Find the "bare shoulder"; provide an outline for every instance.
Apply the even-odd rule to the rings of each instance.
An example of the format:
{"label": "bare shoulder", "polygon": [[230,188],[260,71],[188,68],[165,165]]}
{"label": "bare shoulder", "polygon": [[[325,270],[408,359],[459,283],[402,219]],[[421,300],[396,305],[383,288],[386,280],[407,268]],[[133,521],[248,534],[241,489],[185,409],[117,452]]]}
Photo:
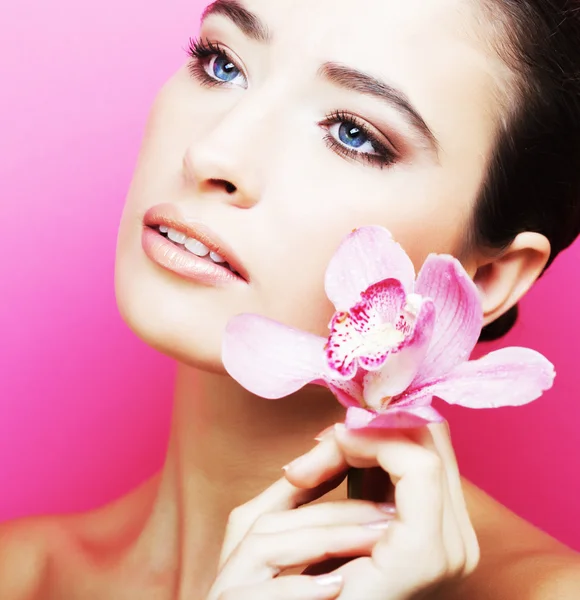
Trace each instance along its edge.
{"label": "bare shoulder", "polygon": [[59,542],[59,528],[56,522],[49,519],[24,519],[0,525],[0,598],[7,600],[33,600],[40,597],[46,581],[49,569],[49,549]]}
{"label": "bare shoulder", "polygon": [[577,600],[580,596],[580,560],[575,553],[559,553],[541,554],[528,558],[522,565],[522,577],[535,583],[529,586],[529,598],[533,600],[549,600],[553,599],[564,600]]}
{"label": "bare shoulder", "polygon": [[580,555],[515,514],[471,483],[464,481],[464,493],[472,521],[478,536],[481,550],[481,562],[475,573],[453,589],[445,591],[444,599],[497,600],[577,600],[580,596]]}
{"label": "bare shoulder", "polygon": [[62,516],[24,518],[0,525],[0,600],[60,600],[63,579],[72,593],[73,578],[82,582],[95,575],[92,555],[107,555],[109,548],[120,548],[119,540],[131,540],[131,534],[139,530],[150,506],[155,490],[155,481],[150,479],[147,483],[111,503],[92,511]]}

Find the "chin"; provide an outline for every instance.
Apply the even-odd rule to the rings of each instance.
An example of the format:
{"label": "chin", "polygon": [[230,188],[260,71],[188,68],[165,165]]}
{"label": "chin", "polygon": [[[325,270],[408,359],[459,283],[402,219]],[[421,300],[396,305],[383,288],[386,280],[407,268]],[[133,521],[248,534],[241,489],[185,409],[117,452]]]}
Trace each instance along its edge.
{"label": "chin", "polygon": [[[126,270],[123,265],[118,264],[115,273],[115,290],[117,305],[121,317],[134,334],[148,345],[163,354],[179,362],[195,368],[214,373],[225,374],[221,358],[221,347],[223,335],[229,316],[220,311],[202,294],[199,302],[193,302],[191,293],[183,295],[176,291],[132,270]],[[207,317],[211,310],[211,318]]]}
{"label": "chin", "polygon": [[221,336],[219,331],[209,331],[207,327],[200,326],[199,331],[190,338],[186,338],[183,331],[175,321],[162,319],[158,315],[148,314],[146,310],[131,303],[118,299],[117,304],[121,318],[136,336],[152,348],[170,358],[194,368],[218,374],[226,374],[221,359]]}

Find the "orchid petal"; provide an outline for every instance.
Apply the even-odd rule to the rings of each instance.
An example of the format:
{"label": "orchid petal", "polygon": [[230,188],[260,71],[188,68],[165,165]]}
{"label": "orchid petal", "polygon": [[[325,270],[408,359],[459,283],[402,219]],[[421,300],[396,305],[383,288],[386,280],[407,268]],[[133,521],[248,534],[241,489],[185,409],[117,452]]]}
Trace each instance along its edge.
{"label": "orchid petal", "polygon": [[376,418],[377,414],[374,412],[358,407],[348,407],[345,423],[348,429],[361,429],[365,428]]}
{"label": "orchid petal", "polygon": [[546,358],[536,351],[526,348],[512,347],[498,350],[487,355],[480,359],[461,364],[445,377],[438,381],[417,390],[404,399],[405,403],[414,401],[413,397],[436,396],[451,404],[455,404],[474,409],[524,405],[540,397],[544,391],[552,387],[555,374],[554,367]]}
{"label": "orchid petal", "polygon": [[483,315],[478,290],[457,259],[450,256],[438,255],[430,255],[426,260],[419,274],[416,285],[416,293],[432,299],[436,308],[436,320],[431,344],[417,380],[412,386],[417,387],[421,382],[444,375],[461,363],[467,361],[478,340],[483,323]]}
{"label": "orchid petal", "polygon": [[314,335],[291,328],[261,316],[247,314],[235,317],[229,321],[225,331],[222,352],[223,364],[228,373],[245,388],[256,395],[270,399],[280,398],[293,393],[317,379],[325,379],[328,374],[324,356],[325,339]]}
{"label": "orchid petal", "polygon": [[334,315],[329,326],[331,332],[327,342],[324,348],[327,363],[335,377],[339,377],[343,379],[350,379],[356,374],[358,353],[363,343],[362,334],[358,329],[356,321],[346,312],[339,312]]}
{"label": "orchid petal", "polygon": [[343,406],[347,408],[354,407],[360,407],[363,402],[362,386],[355,378],[354,380],[342,381],[333,381],[327,380],[325,384]]}
{"label": "orchid petal", "polygon": [[326,349],[327,360],[330,369],[342,378],[349,378],[355,375],[357,367],[357,359],[360,359],[360,364],[366,368],[380,368],[390,351],[397,349],[405,338],[405,333],[397,329],[396,325],[404,306],[406,296],[405,291],[397,279],[387,279],[372,286],[362,294],[362,299],[348,313],[340,312],[335,314],[330,325],[331,331]]}
{"label": "orchid petal", "polygon": [[444,418],[430,405],[429,406],[413,407],[403,409],[397,408],[390,408],[382,413],[375,413],[359,408],[349,408],[347,412],[345,423],[348,429],[357,430],[398,429],[418,428],[433,423],[443,422]]}
{"label": "orchid petal", "polygon": [[422,301],[413,332],[398,351],[389,355],[381,369],[377,371],[367,373],[364,378],[363,386],[365,403],[370,407],[378,410],[384,403],[386,399],[399,395],[406,390],[414,379],[429,347],[435,320],[435,308],[430,298]]}
{"label": "orchid petal", "polygon": [[415,272],[411,260],[399,244],[394,241],[391,235],[386,229],[376,226],[358,228],[343,241],[329,263],[326,273],[325,284],[326,294],[338,311],[347,311],[359,301],[362,293],[372,285],[387,278],[398,279],[408,294],[413,291]]}

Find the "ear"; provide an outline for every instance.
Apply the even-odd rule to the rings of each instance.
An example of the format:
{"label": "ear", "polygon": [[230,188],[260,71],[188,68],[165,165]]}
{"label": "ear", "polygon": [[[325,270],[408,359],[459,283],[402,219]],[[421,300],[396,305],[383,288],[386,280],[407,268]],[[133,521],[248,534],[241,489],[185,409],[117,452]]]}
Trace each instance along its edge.
{"label": "ear", "polygon": [[525,294],[542,273],[550,257],[551,247],[547,238],[542,234],[531,232],[526,232],[518,235],[506,250],[493,259],[483,259],[477,268],[473,279],[480,292],[485,324],[491,323],[515,305]]}

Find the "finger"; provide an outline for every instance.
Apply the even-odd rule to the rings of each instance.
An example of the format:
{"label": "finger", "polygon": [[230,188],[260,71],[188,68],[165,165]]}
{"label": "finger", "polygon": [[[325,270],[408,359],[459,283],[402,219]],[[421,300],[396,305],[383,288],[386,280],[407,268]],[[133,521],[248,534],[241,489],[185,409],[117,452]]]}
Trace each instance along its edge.
{"label": "finger", "polygon": [[378,466],[377,455],[377,450],[381,442],[387,437],[407,437],[402,433],[394,431],[384,432],[370,432],[364,435],[364,443],[356,447],[356,451],[344,452],[345,448],[339,445],[335,435],[336,429],[344,426],[335,425],[331,434],[324,435],[319,444],[307,453],[285,467],[286,478],[296,487],[311,488],[320,485],[323,481],[346,471],[349,467],[364,468],[370,468]]}
{"label": "finger", "polygon": [[373,455],[376,461],[391,477],[395,486],[395,501],[400,521],[427,535],[440,536],[442,523],[444,504],[444,487],[446,482],[441,458],[435,449],[427,448],[412,440],[408,436],[395,432],[380,437],[355,434],[341,427],[336,427],[335,438],[348,461],[350,457],[372,459]]}
{"label": "finger", "polygon": [[458,465],[454,450],[452,446],[448,423],[432,424],[428,427],[434,446],[442,459],[442,463],[445,469],[452,504],[456,514],[467,513],[466,503],[464,497],[462,483]]}
{"label": "finger", "polygon": [[[461,507],[462,501],[453,501],[449,479],[455,477],[456,484],[455,491],[463,497],[462,491],[458,485],[459,477],[454,453],[451,445],[445,438],[446,430],[440,428],[436,430],[437,440],[428,427],[402,435],[395,432],[386,437],[372,437],[350,433],[339,427],[334,436],[348,460],[372,459],[374,453],[381,467],[389,473],[395,485],[395,498],[400,524],[394,523],[387,536],[376,546],[375,557],[382,563],[391,560],[394,549],[399,547],[399,552],[417,558],[424,557],[426,567],[424,575],[426,580],[445,573],[449,576],[458,576],[472,571],[479,559],[477,541],[466,510]],[[443,457],[439,450],[440,446],[444,452]],[[435,558],[429,560],[428,554]]]}
{"label": "finger", "polygon": [[254,533],[276,533],[310,527],[327,527],[339,525],[361,525],[386,520],[392,520],[396,513],[394,505],[389,503],[381,504],[365,501],[350,500],[346,501],[327,502],[323,504],[308,505],[290,511],[266,513],[260,516],[255,522],[250,531]]}
{"label": "finger", "polygon": [[285,474],[288,481],[298,488],[309,489],[314,488],[322,484],[325,480],[333,478],[345,473],[349,467],[341,450],[337,444],[333,433],[327,434],[321,439],[320,443],[307,453],[295,460],[285,467]]}
{"label": "finger", "polygon": [[318,577],[296,576],[280,577],[261,584],[232,589],[222,593],[217,600],[332,600],[340,594],[342,587],[342,577],[335,575],[326,575]]}
{"label": "finger", "polygon": [[[466,509],[456,458],[451,444],[447,424],[415,429],[404,436],[383,441],[374,439],[377,449],[369,448],[372,444],[360,436],[353,435],[355,447],[350,449],[352,454],[362,454],[376,451],[378,461],[385,470],[389,472],[395,484],[395,500],[401,520],[407,527],[404,535],[409,535],[410,542],[440,557],[434,564],[435,571],[442,570],[450,576],[459,576],[473,571],[479,559],[479,548],[476,536]],[[335,437],[340,444],[341,434],[340,430]],[[391,535],[398,530],[393,527]]]}
{"label": "finger", "polygon": [[470,574],[478,564],[480,556],[479,543],[468,512],[461,478],[447,423],[429,425],[429,429],[436,448],[442,458],[447,478],[447,485],[451,510],[462,539],[463,564],[463,575]]}
{"label": "finger", "polygon": [[[405,447],[416,447],[408,463],[416,475],[410,472],[398,490],[398,502],[408,517],[405,522],[412,527],[413,536],[403,532],[414,546],[430,547],[440,554],[451,571],[469,573],[475,568],[479,559],[479,546],[466,509],[457,465],[446,424],[442,426],[427,427],[405,432],[379,432],[373,435],[352,435],[348,441],[341,440],[340,433],[342,427],[338,427],[339,435],[323,435],[322,443],[290,466],[287,470],[287,478],[298,486],[315,485],[328,476],[349,466],[372,467],[380,463],[379,456],[389,444],[398,455],[406,451],[394,449],[396,443]],[[389,468],[383,460],[381,467],[389,472],[394,482],[399,483],[407,466]],[[416,510],[410,514],[414,507],[406,498],[420,498],[422,493],[414,491],[417,487],[433,491],[423,493],[421,498],[432,498],[430,503],[415,502]],[[440,471],[439,476],[431,479],[431,486],[424,475]],[[413,515],[419,515],[423,520],[417,521]]]}
{"label": "finger", "polygon": [[381,522],[364,525],[353,525],[329,527],[312,527],[272,534],[250,533],[235,550],[219,575],[219,580],[225,582],[234,581],[239,585],[266,581],[278,575],[286,569],[307,565],[339,557],[369,556],[373,548],[388,526],[388,522]]}
{"label": "finger", "polygon": [[255,498],[233,510],[229,518],[226,530],[219,565],[223,565],[231,553],[239,544],[259,517],[264,514],[290,510],[320,498],[333,489],[339,486],[345,475],[340,475],[333,479],[326,481],[311,489],[303,489],[294,485],[284,478],[280,479]]}

